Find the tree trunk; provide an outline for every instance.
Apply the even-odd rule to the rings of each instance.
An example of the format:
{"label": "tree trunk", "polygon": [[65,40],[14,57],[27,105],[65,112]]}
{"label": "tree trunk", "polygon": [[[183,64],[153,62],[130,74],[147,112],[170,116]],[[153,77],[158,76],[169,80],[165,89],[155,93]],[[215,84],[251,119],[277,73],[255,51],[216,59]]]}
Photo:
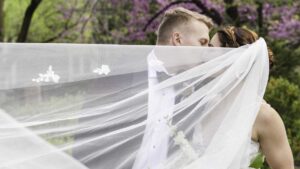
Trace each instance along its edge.
{"label": "tree trunk", "polygon": [[257,10],[258,16],[257,23],[258,21],[259,34],[260,36],[264,36],[265,31],[264,33],[263,22],[263,3],[259,1],[256,2],[258,6]]}
{"label": "tree trunk", "polygon": [[4,4],[4,0],[0,0],[0,42],[2,42],[4,38],[4,10],[3,12]]}
{"label": "tree trunk", "polygon": [[220,13],[217,10],[213,9],[209,9],[203,4],[201,0],[190,0],[200,9],[201,9],[203,14],[206,15],[212,19],[217,25],[221,25],[223,22],[223,20]]}
{"label": "tree trunk", "polygon": [[22,26],[20,32],[18,36],[17,42],[25,42],[27,39],[27,37],[31,21],[34,13],[41,2],[43,0],[31,0],[31,2],[27,8],[24,16]]}

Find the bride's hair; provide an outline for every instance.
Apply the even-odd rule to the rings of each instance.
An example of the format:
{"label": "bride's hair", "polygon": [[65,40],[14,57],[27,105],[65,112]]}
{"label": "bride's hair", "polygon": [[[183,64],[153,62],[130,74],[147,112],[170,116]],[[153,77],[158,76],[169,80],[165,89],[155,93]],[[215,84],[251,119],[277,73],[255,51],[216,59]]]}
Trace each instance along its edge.
{"label": "bride's hair", "polygon": [[[239,47],[244,45],[253,43],[254,42],[258,39],[258,35],[253,31],[246,28],[236,27],[231,26],[227,26],[217,31],[218,36],[221,44],[221,47]],[[274,56],[272,51],[269,47],[268,49],[268,53],[269,57],[270,68],[273,66],[274,62]]]}

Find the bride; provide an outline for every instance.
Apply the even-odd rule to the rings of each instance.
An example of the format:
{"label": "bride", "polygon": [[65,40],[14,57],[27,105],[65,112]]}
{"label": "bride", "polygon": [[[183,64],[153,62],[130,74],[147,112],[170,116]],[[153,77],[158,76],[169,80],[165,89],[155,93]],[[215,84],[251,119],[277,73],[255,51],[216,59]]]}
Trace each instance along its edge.
{"label": "bride", "polygon": [[[278,113],[265,101],[261,105],[256,119],[252,130],[250,155],[251,157],[259,151],[259,148],[265,156],[269,166],[273,169],[294,168],[293,157],[286,133],[284,125],[282,120]],[[212,38],[210,42],[210,46],[215,47],[239,47],[244,45],[251,44],[258,40],[258,35],[254,32],[248,29],[237,27],[226,26],[225,28],[218,30],[216,34]],[[271,70],[273,63],[273,55],[272,51],[268,48],[269,64]]]}

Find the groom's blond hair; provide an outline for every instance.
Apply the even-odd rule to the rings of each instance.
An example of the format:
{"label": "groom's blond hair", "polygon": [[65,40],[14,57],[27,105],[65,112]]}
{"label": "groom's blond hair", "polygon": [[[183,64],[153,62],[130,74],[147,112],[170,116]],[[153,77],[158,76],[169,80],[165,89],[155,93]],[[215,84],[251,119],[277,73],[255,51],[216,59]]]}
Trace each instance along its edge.
{"label": "groom's blond hair", "polygon": [[206,16],[196,12],[186,9],[182,7],[178,7],[176,8],[170,9],[165,12],[162,22],[161,22],[157,31],[157,42],[160,43],[166,43],[170,37],[171,31],[174,28],[185,24],[193,19],[195,19],[198,21],[202,22],[207,25],[207,26],[210,30],[213,26],[213,22],[212,19]]}

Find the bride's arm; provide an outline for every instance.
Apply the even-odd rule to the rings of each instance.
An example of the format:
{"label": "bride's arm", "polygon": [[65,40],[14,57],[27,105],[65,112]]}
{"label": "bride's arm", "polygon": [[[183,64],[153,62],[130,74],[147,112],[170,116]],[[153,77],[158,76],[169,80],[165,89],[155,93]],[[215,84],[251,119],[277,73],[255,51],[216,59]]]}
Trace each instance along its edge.
{"label": "bride's arm", "polygon": [[281,118],[277,112],[273,108],[266,104],[262,104],[262,106],[257,118],[257,125],[258,138],[264,155],[265,155],[267,162],[272,169],[294,169],[294,164],[292,152],[290,147],[286,133],[285,127]]}

